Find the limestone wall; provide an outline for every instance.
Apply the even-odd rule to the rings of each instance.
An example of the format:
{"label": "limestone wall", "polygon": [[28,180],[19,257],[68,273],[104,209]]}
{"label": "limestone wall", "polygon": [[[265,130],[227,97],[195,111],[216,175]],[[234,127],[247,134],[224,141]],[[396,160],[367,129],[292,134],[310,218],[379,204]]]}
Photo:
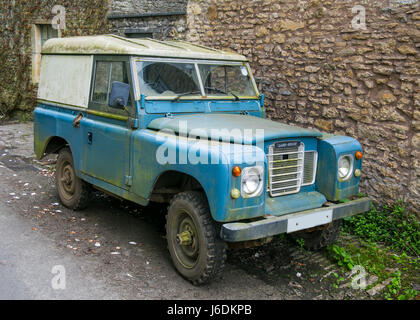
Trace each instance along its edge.
{"label": "limestone wall", "polygon": [[113,13],[125,13],[129,14],[138,13],[157,13],[180,12],[185,11],[187,4],[188,0],[112,0],[111,5],[111,9]]}
{"label": "limestone wall", "polygon": [[[116,18],[110,18],[111,32],[123,36],[131,36],[126,32],[137,33],[145,37],[151,37],[162,40],[177,38],[182,38],[185,31],[186,21],[185,14],[188,0],[111,0],[110,5],[110,16],[127,16],[129,17],[114,19]],[[136,17],[135,15],[141,15]]]}
{"label": "limestone wall", "polygon": [[[419,57],[420,21],[419,2],[412,0],[362,0],[358,1],[282,0],[189,0],[187,40],[218,48],[235,50],[249,57],[261,90],[265,94],[268,116],[276,120],[333,133],[347,135],[357,138],[364,146],[364,175],[361,183],[363,192],[373,197],[380,203],[391,202],[401,198],[407,201],[415,212],[420,212],[420,124]],[[362,5],[365,11],[366,30],[356,29],[352,26],[352,19],[362,11],[352,12],[352,7]],[[357,28],[363,27],[358,18],[355,22]]]}
{"label": "limestone wall", "polygon": [[[276,120],[354,137],[364,145],[364,175],[362,181],[362,191],[373,197],[380,203],[391,202],[401,198],[407,201],[416,212],[420,212],[420,116],[419,65],[420,13],[418,0],[324,0],[177,0],[173,1],[155,0],[63,0],[60,4],[66,7],[66,28],[62,36],[113,33],[123,34],[126,29],[152,30],[157,38],[182,38],[209,46],[237,51],[249,57],[261,90],[265,94],[268,116]],[[30,112],[35,104],[36,86],[31,83],[32,47],[32,25],[38,22],[51,20],[54,16],[51,11],[56,2],[48,0],[15,1],[0,0],[0,119],[24,111]],[[107,20],[109,14],[182,12],[187,8],[187,16],[151,17]],[[357,5],[363,6],[366,14],[366,30],[356,30],[352,23],[358,13],[351,10]],[[361,26],[359,18],[355,24]]]}

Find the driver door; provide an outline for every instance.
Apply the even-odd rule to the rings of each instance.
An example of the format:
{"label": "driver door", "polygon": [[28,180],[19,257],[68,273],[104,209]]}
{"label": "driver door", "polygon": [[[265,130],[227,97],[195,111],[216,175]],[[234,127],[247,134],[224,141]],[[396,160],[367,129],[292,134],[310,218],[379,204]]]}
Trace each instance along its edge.
{"label": "driver door", "polygon": [[[92,79],[90,100],[87,115],[87,119],[84,120],[84,145],[83,172],[88,175],[118,187],[125,189],[129,189],[131,184],[130,163],[130,155],[132,130],[128,125],[129,121],[129,117],[135,117],[135,111],[131,79],[130,64],[128,57],[96,57],[94,60],[94,66]],[[129,101],[127,107],[128,111],[112,108],[108,106],[112,83],[115,81],[121,82],[129,84],[131,89]]]}

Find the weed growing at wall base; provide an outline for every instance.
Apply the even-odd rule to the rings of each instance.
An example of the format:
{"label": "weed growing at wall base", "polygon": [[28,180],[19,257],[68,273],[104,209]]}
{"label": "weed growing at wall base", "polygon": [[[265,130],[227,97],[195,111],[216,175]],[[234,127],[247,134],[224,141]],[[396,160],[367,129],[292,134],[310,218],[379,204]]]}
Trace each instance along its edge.
{"label": "weed growing at wall base", "polygon": [[420,256],[420,229],[419,222],[415,216],[406,212],[401,200],[395,206],[385,206],[381,211],[374,208],[365,214],[352,217],[348,219],[344,219],[344,231],[351,233],[367,241],[383,243],[389,246],[393,249],[401,252],[405,252],[409,255],[417,257]]}
{"label": "weed growing at wall base", "polygon": [[[403,202],[399,202],[392,207],[387,206],[380,210],[374,208],[368,213],[345,220],[342,235],[336,244],[328,247],[327,251],[329,258],[338,264],[345,271],[351,270],[356,265],[362,266],[369,275],[375,275],[378,279],[368,285],[365,289],[368,290],[380,283],[387,283],[379,297],[391,300],[395,299],[402,300],[419,298],[419,293],[416,289],[420,283],[419,274],[420,265],[419,250],[419,240],[420,232],[419,223],[416,217],[405,212]],[[345,280],[337,274],[335,276],[337,280],[333,286],[337,287],[339,282]],[[354,243],[354,236],[358,238]]]}

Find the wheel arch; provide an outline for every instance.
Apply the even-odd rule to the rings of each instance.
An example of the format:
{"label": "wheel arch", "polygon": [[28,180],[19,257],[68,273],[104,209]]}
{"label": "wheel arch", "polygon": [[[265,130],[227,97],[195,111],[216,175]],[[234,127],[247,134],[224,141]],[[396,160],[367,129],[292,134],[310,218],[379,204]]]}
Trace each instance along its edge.
{"label": "wheel arch", "polygon": [[67,147],[71,150],[70,144],[69,144],[67,140],[61,137],[57,136],[52,136],[47,140],[42,151],[41,157],[43,157],[49,154],[58,154],[61,149],[65,147]]}
{"label": "wheel arch", "polygon": [[203,186],[197,178],[187,173],[181,171],[173,170],[166,170],[168,171],[161,172],[156,178],[153,184],[150,194],[150,201],[157,202],[169,202],[172,197],[177,194],[181,192],[188,191],[202,191],[208,203],[207,192]]}

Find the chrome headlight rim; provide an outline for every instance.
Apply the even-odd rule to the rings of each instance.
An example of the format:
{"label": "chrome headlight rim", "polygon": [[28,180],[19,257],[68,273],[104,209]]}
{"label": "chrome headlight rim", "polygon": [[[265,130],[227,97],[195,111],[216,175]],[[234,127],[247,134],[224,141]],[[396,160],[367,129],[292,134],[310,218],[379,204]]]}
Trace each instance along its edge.
{"label": "chrome headlight rim", "polygon": [[[243,198],[250,198],[260,196],[262,193],[264,185],[264,168],[261,166],[255,166],[251,167],[247,167],[243,168],[241,178],[241,194]],[[248,191],[245,189],[249,189],[249,185],[247,185],[247,183],[250,179],[254,179],[255,181],[256,177],[258,179],[258,183],[254,190],[248,190]]]}
{"label": "chrome headlight rim", "polygon": [[[354,169],[354,162],[353,155],[351,154],[346,154],[340,156],[337,163],[337,177],[340,182],[343,182],[348,180],[352,177]],[[343,160],[347,160],[348,162],[348,171],[344,174],[340,174],[340,168],[341,170],[340,164]]]}

